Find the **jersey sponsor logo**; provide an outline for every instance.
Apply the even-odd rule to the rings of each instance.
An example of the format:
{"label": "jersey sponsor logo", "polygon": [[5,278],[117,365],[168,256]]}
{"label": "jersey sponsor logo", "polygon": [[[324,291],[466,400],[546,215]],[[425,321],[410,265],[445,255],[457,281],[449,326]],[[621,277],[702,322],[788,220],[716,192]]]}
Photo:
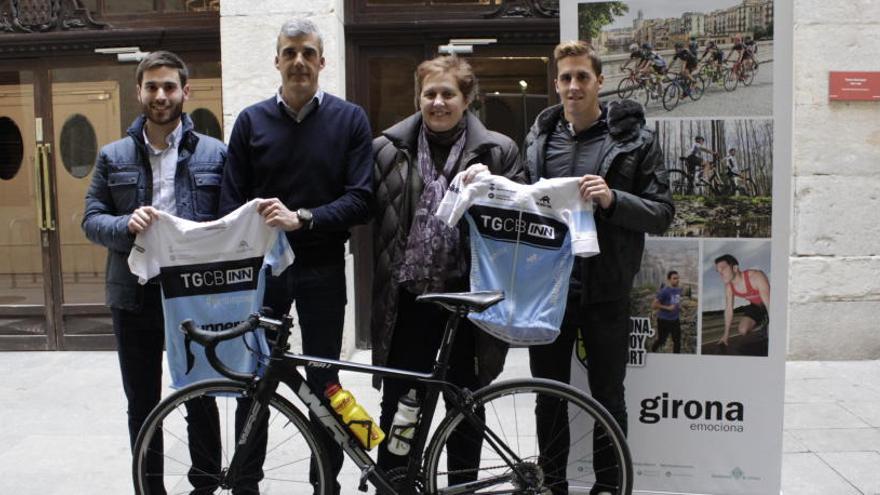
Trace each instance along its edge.
{"label": "jersey sponsor logo", "polygon": [[473,205],[468,212],[474,221],[479,233],[484,237],[506,242],[518,242],[536,247],[550,249],[560,249],[563,243],[569,228],[563,223],[555,219],[527,212],[521,212],[482,205]]}
{"label": "jersey sponsor logo", "polygon": [[537,204],[540,206],[546,207],[548,208],[552,208],[551,201],[549,195],[545,195],[537,200]]}
{"label": "jersey sponsor logo", "polygon": [[200,295],[216,294],[252,290],[256,289],[259,276],[259,271],[263,261],[262,256],[240,260],[226,261],[202,264],[162,267],[160,271],[161,282],[164,294],[167,299]]}

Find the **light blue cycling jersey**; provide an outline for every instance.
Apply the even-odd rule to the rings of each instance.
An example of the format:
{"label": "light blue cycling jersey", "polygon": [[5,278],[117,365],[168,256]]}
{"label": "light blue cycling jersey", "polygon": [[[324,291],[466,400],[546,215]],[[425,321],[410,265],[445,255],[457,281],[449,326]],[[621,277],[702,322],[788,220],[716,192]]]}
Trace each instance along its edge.
{"label": "light blue cycling jersey", "polygon": [[599,253],[592,203],[581,200],[577,178],[542,179],[533,185],[519,184],[484,171],[465,187],[461,185],[462,172],[454,178],[435,215],[453,227],[465,213],[470,231],[471,263],[471,291],[502,290],[505,294],[505,300],[481,313],[473,313],[468,316],[476,325],[498,338],[515,345],[533,345],[550,343],[558,336],[564,313],[574,255],[586,257]]}
{"label": "light blue cycling jersey", "polygon": [[[201,223],[181,219],[160,211],[158,220],[136,238],[128,263],[132,273],[138,276],[141,284],[158,275],[162,289],[166,347],[173,388],[179,388],[201,380],[220,377],[207,360],[202,345],[189,340],[178,328],[183,319],[191,319],[204,330],[218,331],[232,328],[260,309],[263,299],[266,266],[271,267],[273,274],[278,275],[293,262],[293,254],[285,235],[280,235],[277,229],[266,226],[256,209],[258,200],[253,200],[219,220]],[[217,347],[217,355],[228,368],[245,373],[257,371],[258,355],[268,356],[269,348],[261,328],[240,338],[220,343]]]}

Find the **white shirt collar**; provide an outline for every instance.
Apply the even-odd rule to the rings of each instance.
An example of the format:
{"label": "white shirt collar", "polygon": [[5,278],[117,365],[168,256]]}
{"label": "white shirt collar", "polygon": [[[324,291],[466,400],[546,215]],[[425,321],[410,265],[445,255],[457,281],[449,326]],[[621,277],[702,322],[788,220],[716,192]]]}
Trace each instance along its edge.
{"label": "white shirt collar", "polygon": [[322,104],[324,96],[323,90],[319,87],[312,99],[301,108],[299,112],[296,111],[286,103],[282,96],[282,89],[280,86],[276,95],[276,103],[280,104],[290,116],[298,122],[300,122],[315,109]]}
{"label": "white shirt collar", "polygon": [[177,127],[172,132],[167,135],[165,140],[167,145],[167,149],[161,150],[153,146],[149,139],[147,132],[146,125],[144,125],[143,132],[144,139],[148,146],[149,152],[155,155],[161,154],[170,148],[177,148],[178,145],[182,136],[182,120],[180,120]]}

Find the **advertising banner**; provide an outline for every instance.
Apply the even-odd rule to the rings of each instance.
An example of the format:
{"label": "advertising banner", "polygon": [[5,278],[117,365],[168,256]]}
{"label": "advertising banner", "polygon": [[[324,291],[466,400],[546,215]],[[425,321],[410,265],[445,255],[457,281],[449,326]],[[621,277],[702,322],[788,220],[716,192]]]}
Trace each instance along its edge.
{"label": "advertising banner", "polygon": [[[785,358],[786,350],[787,264],[790,196],[791,68],[778,60],[790,60],[791,6],[768,0],[660,0],[596,1],[561,2],[561,38],[588,40],[601,57],[604,82],[599,95],[604,102],[627,97],[644,104],[648,125],[660,143],[676,207],[675,222],[663,236],[649,236],[630,298],[632,319],[626,388],[629,444],[637,493],[768,494],[780,492]],[[572,383],[587,390],[589,366],[581,343],[573,355]],[[592,460],[592,452],[571,452],[571,468]]]}

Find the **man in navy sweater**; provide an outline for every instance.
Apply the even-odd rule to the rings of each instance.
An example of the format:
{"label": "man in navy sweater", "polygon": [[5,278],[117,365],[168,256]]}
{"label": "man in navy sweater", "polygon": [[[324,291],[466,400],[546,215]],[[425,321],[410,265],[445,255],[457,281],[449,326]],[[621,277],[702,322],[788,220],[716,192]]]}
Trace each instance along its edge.
{"label": "man in navy sweater", "polygon": [[[294,264],[278,277],[268,277],[264,304],[272,308],[277,315],[286,314],[294,301],[302,333],[304,354],[338,359],[340,355],[346,297],[344,250],[351,226],[366,222],[372,193],[372,170],[371,131],[364,109],[320,90],[318,82],[319,74],[325,65],[322,38],[312,21],[297,19],[285,23],[278,37],[275,62],[283,83],[276,94],[243,110],[237,118],[230,138],[227,163],[221,186],[220,213],[224,215],[253,198],[265,198],[258,208],[267,224],[285,230],[295,255]],[[342,464],[342,452],[322,427],[318,427],[319,437],[329,455],[336,476]],[[325,369],[307,368],[307,379],[320,390],[338,381],[337,374]]]}

